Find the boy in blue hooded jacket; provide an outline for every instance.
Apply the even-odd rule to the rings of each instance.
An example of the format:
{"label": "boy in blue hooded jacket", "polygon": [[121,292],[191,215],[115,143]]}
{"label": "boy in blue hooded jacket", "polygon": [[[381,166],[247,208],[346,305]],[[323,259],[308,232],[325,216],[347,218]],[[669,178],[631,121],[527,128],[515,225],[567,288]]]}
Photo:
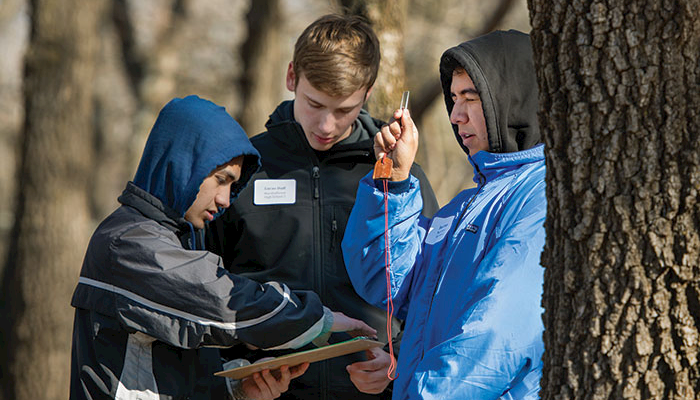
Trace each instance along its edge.
{"label": "boy in blue hooded jacket", "polygon": [[226,272],[219,257],[203,250],[201,229],[230,204],[259,167],[259,155],[240,126],[219,106],[195,96],[172,100],[161,111],[152,129],[133,182],[129,182],[118,201],[123,204],[100,224],[91,238],[72,302],[76,309],[73,336],[71,380],[71,399],[205,399],[248,398],[271,399],[285,391],[290,380],[304,372],[308,364],[291,368],[282,367],[275,377],[267,370],[233,386],[212,374],[223,369],[218,348],[242,342],[261,348],[298,348],[329,331],[357,330],[369,336],[377,332],[364,323],[333,312],[322,306],[316,294],[306,291],[290,291],[285,285],[274,282],[260,284]]}
{"label": "boy in blue hooded jacket", "polygon": [[541,307],[543,272],[539,262],[545,236],[543,225],[546,213],[544,146],[541,142],[536,113],[538,101],[536,80],[529,36],[515,31],[498,31],[466,42],[447,50],[441,58],[440,73],[447,108],[457,141],[467,154],[474,168],[477,187],[460,193],[430,219],[421,216],[422,203],[419,183],[408,171],[416,153],[419,135],[407,110],[396,110],[393,121],[376,135],[374,148],[378,159],[386,155],[393,160],[392,176],[387,184],[387,215],[385,211],[384,185],[367,176],[361,182],[342,246],[348,272],[355,288],[368,302],[384,307],[388,301],[385,271],[385,217],[388,222],[392,298],[395,316],[407,319],[393,395],[393,399],[538,399],[543,353]]}

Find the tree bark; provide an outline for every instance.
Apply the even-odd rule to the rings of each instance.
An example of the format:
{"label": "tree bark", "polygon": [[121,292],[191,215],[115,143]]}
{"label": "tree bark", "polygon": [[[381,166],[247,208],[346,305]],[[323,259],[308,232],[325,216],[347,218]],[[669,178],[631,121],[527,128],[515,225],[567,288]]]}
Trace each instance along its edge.
{"label": "tree bark", "polygon": [[371,96],[366,107],[372,116],[385,120],[390,119],[394,111],[399,107],[403,91],[407,90],[405,81],[406,77],[404,57],[404,27],[406,19],[407,0],[391,0],[385,1],[381,0],[359,1],[354,0],[342,2],[350,13],[361,15],[368,19],[379,39],[381,48],[381,61],[378,76]]}
{"label": "tree bark", "polygon": [[700,25],[696,23],[699,0],[642,1],[638,0],[529,0],[534,52],[540,90],[540,121],[546,144],[548,215],[546,223],[547,241],[541,260],[545,269],[544,296],[545,352],[541,399],[688,399],[700,397],[700,365],[698,359],[700,332],[700,209],[697,202],[700,183]]}
{"label": "tree bark", "polygon": [[3,309],[1,326],[5,356],[3,360],[3,390],[5,399],[66,399],[68,392],[72,321],[70,298],[76,282],[85,248],[75,248],[75,243],[86,243],[90,228],[88,198],[86,187],[91,163],[92,118],[93,108],[91,95],[100,15],[105,6],[105,1],[37,0],[31,3],[31,38],[25,66],[25,91],[26,111],[19,174],[19,191],[13,237],[1,294]]}

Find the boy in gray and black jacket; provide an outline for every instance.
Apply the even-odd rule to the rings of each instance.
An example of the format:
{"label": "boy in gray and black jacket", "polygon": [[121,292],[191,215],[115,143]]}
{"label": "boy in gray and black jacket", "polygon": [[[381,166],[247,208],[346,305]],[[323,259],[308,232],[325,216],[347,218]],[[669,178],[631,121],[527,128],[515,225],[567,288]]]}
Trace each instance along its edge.
{"label": "boy in gray and black jacket", "polygon": [[[225,399],[235,392],[213,373],[223,369],[219,348],[243,342],[261,348],[299,348],[329,331],[359,330],[370,335],[375,332],[365,324],[323,307],[316,294],[308,291],[291,291],[286,285],[274,282],[261,284],[227,272],[218,256],[203,250],[201,229],[231,203],[259,167],[259,156],[238,124],[220,106],[194,96],[174,100],[163,108],[151,132],[133,183],[129,182],[119,200],[122,205],[100,224],[90,240],[72,302],[76,309],[73,336],[71,375],[71,399]],[[305,372],[307,365],[292,368],[282,367],[276,377],[268,371],[239,383],[236,398],[269,399],[279,396],[291,379]]]}

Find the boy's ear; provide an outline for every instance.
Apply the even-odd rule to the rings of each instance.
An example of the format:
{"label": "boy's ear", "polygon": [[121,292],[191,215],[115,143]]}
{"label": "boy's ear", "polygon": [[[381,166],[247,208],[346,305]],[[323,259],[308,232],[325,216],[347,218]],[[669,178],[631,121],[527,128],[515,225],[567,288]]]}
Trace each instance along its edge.
{"label": "boy's ear", "polygon": [[367,91],[365,97],[364,102],[367,102],[368,98],[369,98],[371,93],[373,89],[373,86],[371,86]]}
{"label": "boy's ear", "polygon": [[289,91],[293,92],[295,91],[296,81],[296,75],[294,71],[293,64],[292,62],[289,62],[288,68],[286,76],[286,87]]}

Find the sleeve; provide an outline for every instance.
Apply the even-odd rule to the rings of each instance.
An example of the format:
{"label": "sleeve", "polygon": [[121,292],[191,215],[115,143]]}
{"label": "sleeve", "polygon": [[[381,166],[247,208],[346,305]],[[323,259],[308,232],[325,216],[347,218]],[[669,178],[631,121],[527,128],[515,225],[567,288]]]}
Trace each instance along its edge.
{"label": "sleeve", "polygon": [[417,178],[420,184],[420,191],[423,203],[423,206],[421,214],[426,218],[430,218],[439,210],[439,204],[431,185],[427,177],[422,169],[419,165],[414,163],[410,172],[413,176]]}
{"label": "sleeve", "polygon": [[308,343],[328,329],[332,323],[324,314],[324,309],[315,293],[308,291],[291,292],[287,286],[274,282],[261,284],[227,272],[222,266],[221,258],[207,251],[195,251],[182,248],[174,235],[156,224],[141,224],[129,229],[111,243],[109,265],[83,271],[74,298],[74,305],[95,308],[118,319],[126,328],[141,332],[162,341],[181,348],[197,348],[203,346],[227,347],[242,341],[264,349],[298,348]]}
{"label": "sleeve", "polygon": [[537,393],[542,364],[541,359],[544,348],[542,337],[543,330],[541,300],[543,280],[543,269],[539,262],[545,239],[544,224],[546,205],[543,185],[522,203],[505,211],[502,218],[508,221],[480,263],[472,284],[464,288],[460,298],[466,294],[475,298],[475,303],[460,317],[461,326],[448,327],[459,333],[428,351],[415,371],[425,377],[421,387],[413,388],[426,398],[446,392],[453,393],[455,398],[470,400],[490,398],[522,399]]}
{"label": "sleeve", "polygon": [[[377,188],[370,173],[360,181],[355,204],[351,212],[342,243],[343,255],[349,277],[357,293],[368,302],[378,307],[385,307],[387,299],[385,248],[385,210],[383,190]],[[401,182],[389,182],[390,189],[387,197],[388,207],[388,219],[391,259],[391,285],[395,316],[401,319],[405,318],[411,287],[411,281],[418,272],[415,266],[420,264],[420,257],[427,219],[421,216],[422,204],[419,181],[411,175],[408,180]]]}

